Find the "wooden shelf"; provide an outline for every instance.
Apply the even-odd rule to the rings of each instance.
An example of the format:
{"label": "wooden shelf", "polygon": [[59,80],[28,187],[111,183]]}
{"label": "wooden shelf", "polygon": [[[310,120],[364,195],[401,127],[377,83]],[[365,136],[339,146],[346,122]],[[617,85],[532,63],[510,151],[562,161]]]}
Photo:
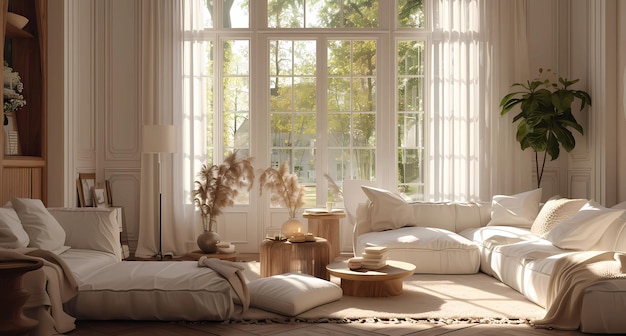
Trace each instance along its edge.
{"label": "wooden shelf", "polygon": [[44,159],[40,157],[22,156],[5,156],[3,162],[3,167],[13,167],[17,168],[19,167],[28,168],[32,168],[45,167],[46,163]]}

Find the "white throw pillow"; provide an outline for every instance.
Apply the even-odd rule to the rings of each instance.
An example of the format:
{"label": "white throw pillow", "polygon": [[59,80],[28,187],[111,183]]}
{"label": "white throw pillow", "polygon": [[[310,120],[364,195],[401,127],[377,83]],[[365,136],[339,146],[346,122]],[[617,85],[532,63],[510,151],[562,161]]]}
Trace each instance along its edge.
{"label": "white throw pillow", "polygon": [[0,247],[7,248],[14,248],[27,247],[29,243],[29,237],[23,227],[17,214],[13,208],[9,207],[2,207],[0,210]]}
{"label": "white throw pillow", "polygon": [[66,234],[64,230],[52,215],[47,210],[41,200],[37,199],[18,198],[14,198],[11,202],[21,221],[25,231],[27,232],[30,240],[29,247],[35,247],[40,249],[52,251],[54,253],[59,254],[68,249],[69,247],[64,246]]}
{"label": "white throw pillow", "polygon": [[289,316],[294,316],[318,306],[338,300],[342,297],[343,293],[341,288],[332,282],[305,274],[293,273],[288,273],[259,279],[248,282],[248,288],[250,295],[250,306],[277,313]]}
{"label": "white throw pillow", "polygon": [[86,249],[112,253],[114,254],[121,260],[122,256],[120,237],[120,230],[115,211],[110,208],[81,207],[72,209],[64,208],[48,208],[47,210],[57,221],[66,233],[65,244],[76,249]]}
{"label": "white throw pillow", "polygon": [[493,196],[492,200],[491,219],[487,225],[490,226],[511,226],[527,228],[531,227],[539,211],[540,203],[543,189],[539,188],[534,190],[529,191],[509,196],[505,195],[497,195]]}
{"label": "white throw pillow", "polygon": [[596,203],[590,201],[585,204],[576,215],[558,224],[548,232],[545,238],[551,242],[556,246],[563,249],[588,250],[598,242],[609,226],[623,214],[625,210],[621,209],[614,209],[606,208]]}
{"label": "white throw pillow", "polygon": [[373,231],[381,231],[400,228],[413,223],[413,210],[405,200],[399,195],[383,189],[365,186],[360,186],[370,201],[370,212],[371,226]]}
{"label": "white throw pillow", "polygon": [[577,214],[582,207],[587,203],[587,199],[576,199],[561,198],[557,199],[551,199],[546,202],[540,211],[532,225],[531,230],[532,233],[540,237],[545,238],[545,236],[553,227]]}

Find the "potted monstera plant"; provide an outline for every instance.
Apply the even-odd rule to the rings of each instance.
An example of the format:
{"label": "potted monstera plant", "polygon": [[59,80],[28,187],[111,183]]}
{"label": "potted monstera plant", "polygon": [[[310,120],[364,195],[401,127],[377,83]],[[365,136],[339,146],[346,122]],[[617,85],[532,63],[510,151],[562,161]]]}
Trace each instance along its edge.
{"label": "potted monstera plant", "polygon": [[[537,177],[537,186],[540,186],[547,157],[548,154],[553,161],[559,157],[561,146],[568,152],[575,148],[576,142],[571,129],[583,134],[583,128],[577,121],[572,112],[572,105],[577,98],[580,102],[580,111],[587,105],[591,105],[591,97],[587,92],[569,88],[580,80],[569,80],[559,76],[557,84],[547,77],[541,79],[537,79],[523,83],[516,83],[511,86],[519,89],[504,96],[500,103],[502,108],[501,115],[505,115],[516,106],[520,107],[519,113],[513,118],[513,123],[518,122],[516,137],[523,150],[530,147],[535,153],[535,162]],[[539,153],[543,152],[543,159],[540,165]],[[540,75],[544,75],[544,70],[539,68]],[[552,72],[548,68],[546,76]]]}

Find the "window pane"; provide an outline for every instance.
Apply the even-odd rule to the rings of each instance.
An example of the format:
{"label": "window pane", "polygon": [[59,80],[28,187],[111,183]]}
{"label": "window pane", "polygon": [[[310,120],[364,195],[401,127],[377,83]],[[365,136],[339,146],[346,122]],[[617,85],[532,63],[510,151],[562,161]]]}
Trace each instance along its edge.
{"label": "window pane", "polygon": [[229,0],[224,2],[224,28],[249,28],[249,5],[248,0]]}
{"label": "window pane", "polygon": [[372,28],[379,27],[379,0],[373,0],[268,0],[268,27],[273,28],[342,28],[346,27],[361,28]]}
{"label": "window pane", "polygon": [[[350,133],[345,131],[350,129],[350,113],[333,113],[328,115],[328,137],[329,135],[328,143],[329,147],[350,147]],[[334,157],[331,153],[330,157],[332,161],[333,156]]]}
{"label": "window pane", "polygon": [[328,111],[350,111],[351,105],[351,95],[350,88],[351,88],[349,79],[339,78],[330,78],[328,81]]}
{"label": "window pane", "polygon": [[317,88],[316,69],[316,42],[308,40],[276,40],[269,43],[270,76],[269,80],[270,108],[271,139],[271,158],[272,164],[279,164],[288,159],[290,163],[291,172],[298,174],[300,184],[311,184],[307,190],[306,202],[308,206],[315,206],[315,170],[314,166],[315,158],[317,119],[316,92]]}
{"label": "window pane", "polygon": [[374,28],[379,26],[378,16],[379,8],[379,0],[344,0],[344,10],[345,20],[344,25],[345,27],[368,28]]}
{"label": "window pane", "polygon": [[223,51],[224,63],[224,75],[245,76],[249,74],[249,40],[230,40],[223,43],[224,53]]}
{"label": "window pane", "polygon": [[249,140],[249,122],[248,113],[224,113],[224,135],[225,147],[233,150],[236,149],[248,149],[250,145]]}
{"label": "window pane", "polygon": [[214,8],[214,1],[216,0],[205,0],[204,2],[205,6],[203,8],[202,6],[203,28],[206,28],[205,29],[214,27],[213,18]]}
{"label": "window pane", "polygon": [[304,28],[304,0],[268,0],[268,27],[273,28]]}
{"label": "window pane", "polygon": [[398,0],[398,18],[399,26],[403,28],[425,28],[424,9],[424,0]]}
{"label": "window pane", "polygon": [[354,113],[353,116],[353,129],[351,133],[353,138],[353,145],[359,147],[376,147],[376,141],[375,137],[376,131],[376,118],[375,114],[371,113]]}
{"label": "window pane", "polygon": [[372,40],[338,41],[328,41],[328,81],[327,108],[329,112],[328,119],[329,151],[329,175],[341,177],[340,182],[344,178],[352,179],[357,178],[374,179],[375,170],[376,124],[376,83],[375,79],[376,69],[376,42]]}
{"label": "window pane", "polygon": [[422,165],[424,149],[424,66],[424,41],[397,41],[397,115],[398,177],[399,191],[414,200],[423,200],[423,190],[424,182]]}

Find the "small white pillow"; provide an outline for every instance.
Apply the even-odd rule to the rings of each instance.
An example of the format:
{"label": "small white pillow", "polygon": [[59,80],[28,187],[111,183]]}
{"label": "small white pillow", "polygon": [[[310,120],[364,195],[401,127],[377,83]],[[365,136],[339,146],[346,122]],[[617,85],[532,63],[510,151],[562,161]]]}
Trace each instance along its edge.
{"label": "small white pillow", "polygon": [[294,316],[318,306],[338,300],[342,297],[343,293],[341,288],[332,282],[305,274],[295,273],[286,273],[284,274],[271,276],[251,281],[247,284],[250,295],[250,306],[277,313],[289,316]]}
{"label": "small white pillow", "polygon": [[526,228],[531,228],[532,224],[539,212],[540,203],[543,189],[539,188],[534,190],[529,191],[509,196],[505,195],[497,195],[493,196],[492,200],[491,219],[487,225],[490,226],[512,226]]}
{"label": "small white pillow", "polygon": [[371,226],[373,231],[381,231],[400,228],[405,226],[413,222],[413,210],[409,204],[399,195],[383,189],[365,186],[360,186],[370,201],[370,212]]}
{"label": "small white pillow", "polygon": [[0,247],[7,248],[14,248],[27,247],[29,243],[29,237],[23,227],[17,214],[13,208],[9,207],[2,207],[0,210]]}
{"label": "small white pillow", "polygon": [[577,214],[580,209],[587,203],[587,199],[576,199],[560,198],[558,199],[550,199],[544,204],[532,225],[531,230],[532,233],[540,237],[545,238],[545,236],[553,227]]}
{"label": "small white pillow", "polygon": [[623,214],[625,210],[621,209],[614,209],[606,208],[594,202],[590,201],[585,204],[576,215],[558,224],[547,233],[545,238],[551,242],[556,246],[563,249],[590,250],[599,240],[609,226]]}
{"label": "small white pillow", "polygon": [[45,250],[48,250],[54,253],[59,254],[68,249],[69,247],[64,246],[66,234],[64,230],[52,215],[47,210],[41,200],[37,199],[18,198],[14,198],[11,202],[21,221],[25,231],[27,232],[30,240],[29,247],[34,247]]}

